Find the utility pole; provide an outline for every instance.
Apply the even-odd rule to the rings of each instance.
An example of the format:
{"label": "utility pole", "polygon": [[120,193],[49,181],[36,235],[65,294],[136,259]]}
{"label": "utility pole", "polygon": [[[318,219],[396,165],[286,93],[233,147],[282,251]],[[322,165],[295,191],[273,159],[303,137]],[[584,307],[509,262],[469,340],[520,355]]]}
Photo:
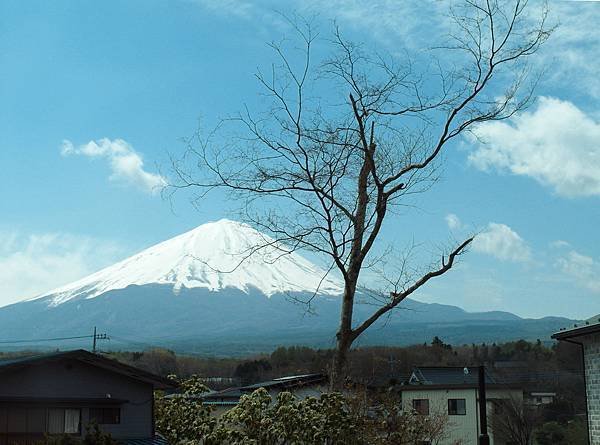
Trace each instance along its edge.
{"label": "utility pole", "polygon": [[109,338],[106,333],[98,334],[97,333],[97,329],[95,325],[93,333],[93,345],[92,352],[96,354],[97,344],[97,340],[109,340]]}
{"label": "utility pole", "polygon": [[490,440],[487,428],[487,404],[486,393],[485,370],[485,366],[479,366],[478,373],[478,384],[479,388],[478,392],[479,400],[479,409],[480,425],[481,429],[478,444],[481,445],[490,445]]}

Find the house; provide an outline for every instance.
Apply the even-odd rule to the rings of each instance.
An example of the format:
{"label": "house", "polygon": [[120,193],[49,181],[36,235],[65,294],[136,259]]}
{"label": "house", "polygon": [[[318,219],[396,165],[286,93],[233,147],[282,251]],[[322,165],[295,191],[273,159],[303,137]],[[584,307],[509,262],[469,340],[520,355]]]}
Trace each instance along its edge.
{"label": "house", "polygon": [[323,374],[306,374],[304,375],[288,376],[240,387],[229,388],[221,391],[212,392],[199,396],[203,399],[203,404],[213,406],[215,410],[214,414],[218,416],[222,414],[238,404],[242,396],[251,393],[260,388],[265,388],[274,400],[280,392],[287,391],[292,393],[299,399],[303,399],[311,396],[318,397],[322,394],[327,391],[327,377]]}
{"label": "house", "polygon": [[565,379],[576,378],[576,375],[569,371],[542,369],[532,369],[531,365],[527,362],[515,361],[495,361],[493,364],[493,375],[497,383],[502,383],[517,384],[526,389],[523,394],[524,402],[527,406],[538,408],[542,408],[555,402],[558,393],[551,390],[556,387],[559,382]]}
{"label": "house", "polygon": [[[478,398],[478,369],[466,367],[416,367],[405,382],[399,388],[401,395],[403,410],[413,410],[422,415],[432,415],[447,416],[447,433],[441,444],[446,445],[457,443],[464,445],[476,445],[480,434]],[[498,408],[500,401],[515,400],[519,403],[523,403],[523,393],[522,389],[502,383],[498,383],[487,370],[485,374],[486,392],[488,404],[488,416]],[[502,445],[499,440],[494,441],[493,432],[489,431],[491,445]]]}
{"label": "house", "polygon": [[46,434],[67,434],[77,438],[83,437],[90,422],[96,422],[102,431],[109,433],[116,439],[125,443],[133,439],[137,443],[152,442],[155,436],[153,415],[154,411],[153,390],[158,389],[171,389],[173,385],[171,381],[105,357],[82,350],[73,350],[11,360],[0,361],[0,445],[19,443],[30,443],[41,438]]}
{"label": "house", "polygon": [[575,325],[571,328],[562,330],[552,335],[553,340],[554,339],[579,345],[582,351],[587,410],[589,442],[592,445],[596,445],[600,444],[600,314],[587,320],[579,325]]}

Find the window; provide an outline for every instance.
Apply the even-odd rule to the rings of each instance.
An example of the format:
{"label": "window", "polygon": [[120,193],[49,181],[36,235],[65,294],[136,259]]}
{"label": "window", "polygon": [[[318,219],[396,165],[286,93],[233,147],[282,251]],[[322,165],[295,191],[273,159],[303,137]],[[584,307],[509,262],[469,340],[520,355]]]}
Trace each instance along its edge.
{"label": "window", "polygon": [[78,434],[80,431],[80,409],[66,408],[50,408],[48,411],[48,434]]}
{"label": "window", "polygon": [[427,399],[413,399],[412,402],[413,409],[419,414],[422,415],[429,415],[429,400]]}
{"label": "window", "polygon": [[448,402],[448,414],[451,415],[466,415],[466,400],[464,399],[449,399]]}
{"label": "window", "polygon": [[70,408],[17,407],[8,407],[1,413],[2,421],[5,422],[6,428],[5,432],[22,434],[41,435],[45,433],[52,434],[78,434],[81,432],[80,425],[80,409]]}
{"label": "window", "polygon": [[90,421],[94,421],[99,424],[120,424],[120,408],[116,407],[103,408],[90,408]]}

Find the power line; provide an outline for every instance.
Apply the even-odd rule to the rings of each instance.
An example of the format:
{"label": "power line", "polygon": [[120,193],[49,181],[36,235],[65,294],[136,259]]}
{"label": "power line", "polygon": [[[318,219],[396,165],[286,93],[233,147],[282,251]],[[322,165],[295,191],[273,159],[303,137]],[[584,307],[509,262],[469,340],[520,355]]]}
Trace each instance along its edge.
{"label": "power line", "polygon": [[34,343],[47,342],[60,341],[82,339],[93,339],[93,343],[92,348],[93,352],[96,352],[96,344],[97,340],[111,340],[106,333],[98,334],[95,326],[94,330],[92,335],[86,335],[63,337],[44,338],[32,339],[26,339],[4,340],[0,340],[0,344],[19,344]]}
{"label": "power line", "polygon": [[75,339],[92,338],[95,336],[93,335],[87,335],[83,336],[61,337],[52,338],[30,339],[6,340],[0,340],[0,344],[7,344],[28,343],[42,342],[53,341],[58,341]]}

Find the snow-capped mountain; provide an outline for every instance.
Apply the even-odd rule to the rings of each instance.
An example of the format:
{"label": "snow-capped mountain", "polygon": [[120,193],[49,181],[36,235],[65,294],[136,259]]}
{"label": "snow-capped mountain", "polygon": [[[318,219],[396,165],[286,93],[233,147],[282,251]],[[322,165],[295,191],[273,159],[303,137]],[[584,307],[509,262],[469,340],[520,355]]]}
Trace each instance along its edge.
{"label": "snow-capped mountain", "polygon": [[343,284],[297,253],[291,252],[271,238],[245,224],[225,219],[202,225],[190,231],[153,246],[133,256],[75,282],[36,297],[46,299],[51,306],[56,306],[78,297],[93,298],[112,290],[124,289],[132,285],[141,286],[151,284],[171,285],[176,293],[183,288],[205,288],[215,292],[231,287],[247,293],[252,287],[269,297],[275,293],[294,292],[316,292],[322,295],[339,295],[343,288]]}
{"label": "snow-capped mountain", "polygon": [[[271,350],[279,345],[334,346],[343,284],[304,257],[292,252],[247,225],[227,220],[219,220],[202,226],[151,247],[133,256],[82,279],[29,300],[0,308],[0,339],[7,348],[7,339],[32,340],[87,335],[96,326],[110,335],[111,341],[103,348],[126,349],[142,349],[152,346],[164,346],[180,351],[228,355],[238,353],[248,354]],[[361,344],[410,344],[428,342],[436,335],[453,344],[490,342],[522,338],[548,338],[551,333],[568,324],[569,320],[554,318],[527,320],[505,312],[469,313],[455,306],[422,303],[408,298],[402,305],[406,310],[399,310],[390,318],[378,323],[361,337]],[[18,343],[25,347],[83,347],[88,339],[76,340],[71,343]],[[357,304],[353,316],[357,323],[369,316],[374,309],[372,305]],[[311,298],[311,313],[296,301]]]}

